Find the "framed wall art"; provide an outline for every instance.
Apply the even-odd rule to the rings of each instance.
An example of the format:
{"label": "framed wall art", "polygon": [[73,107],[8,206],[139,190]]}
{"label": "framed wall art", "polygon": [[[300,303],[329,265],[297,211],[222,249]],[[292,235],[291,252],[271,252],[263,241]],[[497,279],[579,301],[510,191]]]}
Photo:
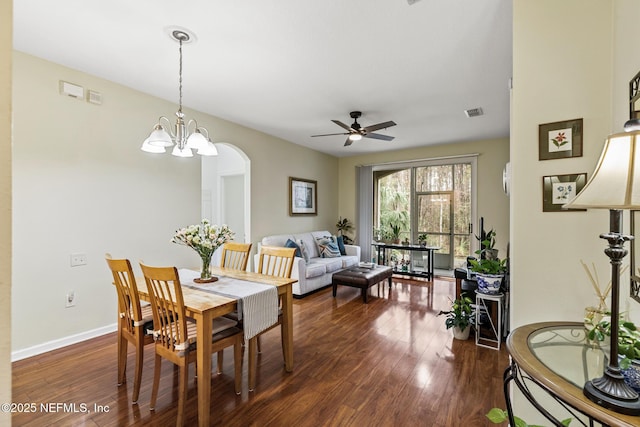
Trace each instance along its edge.
{"label": "framed wall art", "polygon": [[291,177],[289,179],[289,216],[308,215],[317,215],[317,181]]}
{"label": "framed wall art", "polygon": [[562,206],[572,200],[582,189],[586,183],[587,173],[581,173],[579,174],[573,174],[546,176],[543,177],[543,212],[559,212],[586,211],[586,209],[563,209]]}
{"label": "framed wall art", "polygon": [[583,131],[583,118],[571,120],[544,124],[539,125],[539,160],[545,160],[576,157],[582,157]]}

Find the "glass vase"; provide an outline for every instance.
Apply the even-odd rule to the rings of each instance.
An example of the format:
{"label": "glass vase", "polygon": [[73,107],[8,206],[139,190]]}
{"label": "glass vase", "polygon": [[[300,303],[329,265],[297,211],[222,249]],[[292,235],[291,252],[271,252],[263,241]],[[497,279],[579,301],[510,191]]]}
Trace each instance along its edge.
{"label": "glass vase", "polygon": [[212,256],[210,255],[208,256],[203,256],[201,257],[202,261],[201,269],[200,278],[204,280],[209,279],[212,277],[210,267]]}

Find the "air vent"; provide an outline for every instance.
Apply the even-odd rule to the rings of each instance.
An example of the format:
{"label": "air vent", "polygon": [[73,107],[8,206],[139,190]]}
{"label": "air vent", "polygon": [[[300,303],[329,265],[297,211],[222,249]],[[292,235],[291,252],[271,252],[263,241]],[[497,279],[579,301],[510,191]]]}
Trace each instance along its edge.
{"label": "air vent", "polygon": [[93,104],[100,105],[102,104],[102,94],[98,92],[92,90],[88,90],[87,96],[87,100],[88,102]]}
{"label": "air vent", "polygon": [[465,110],[465,113],[468,118],[477,117],[483,115],[483,113],[482,109],[478,107],[479,108],[476,108]]}

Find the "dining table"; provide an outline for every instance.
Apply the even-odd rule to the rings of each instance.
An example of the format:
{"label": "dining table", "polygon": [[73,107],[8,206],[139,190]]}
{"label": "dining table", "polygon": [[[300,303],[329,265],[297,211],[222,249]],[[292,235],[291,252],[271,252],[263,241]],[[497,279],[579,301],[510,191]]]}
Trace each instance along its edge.
{"label": "dining table", "polygon": [[[186,314],[195,320],[197,329],[196,345],[197,357],[197,377],[202,379],[211,377],[211,340],[213,319],[232,312],[238,308],[238,299],[201,290],[193,286],[182,286],[183,296]],[[293,371],[293,340],[292,285],[297,279],[277,277],[246,271],[237,270],[221,267],[211,267],[212,276],[217,276],[275,286],[281,303],[282,315],[281,329],[285,369],[288,373]],[[210,426],[211,381],[202,380],[197,382],[198,394],[198,426]],[[143,277],[136,280],[141,300],[150,301],[150,297]],[[249,360],[250,365],[257,362]]]}

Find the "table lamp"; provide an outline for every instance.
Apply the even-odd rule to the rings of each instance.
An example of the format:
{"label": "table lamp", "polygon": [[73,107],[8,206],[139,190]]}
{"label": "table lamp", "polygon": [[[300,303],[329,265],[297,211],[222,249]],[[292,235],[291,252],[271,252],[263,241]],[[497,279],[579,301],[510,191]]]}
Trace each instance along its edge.
{"label": "table lamp", "polygon": [[640,210],[640,148],[637,143],[640,138],[640,122],[633,120],[624,125],[627,132],[610,135],[606,141],[595,171],[583,189],[564,207],[580,209],[610,209],[610,231],[599,236],[608,241],[609,246],[603,251],[610,258],[611,270],[611,337],[609,363],[604,372],[603,376],[589,381],[584,385],[583,392],[586,397],[599,405],[616,412],[631,415],[640,415],[640,395],[625,383],[618,364],[618,353],[620,270],[621,262],[628,252],[624,247],[625,241],[632,240],[634,236],[622,235],[622,209]]}

